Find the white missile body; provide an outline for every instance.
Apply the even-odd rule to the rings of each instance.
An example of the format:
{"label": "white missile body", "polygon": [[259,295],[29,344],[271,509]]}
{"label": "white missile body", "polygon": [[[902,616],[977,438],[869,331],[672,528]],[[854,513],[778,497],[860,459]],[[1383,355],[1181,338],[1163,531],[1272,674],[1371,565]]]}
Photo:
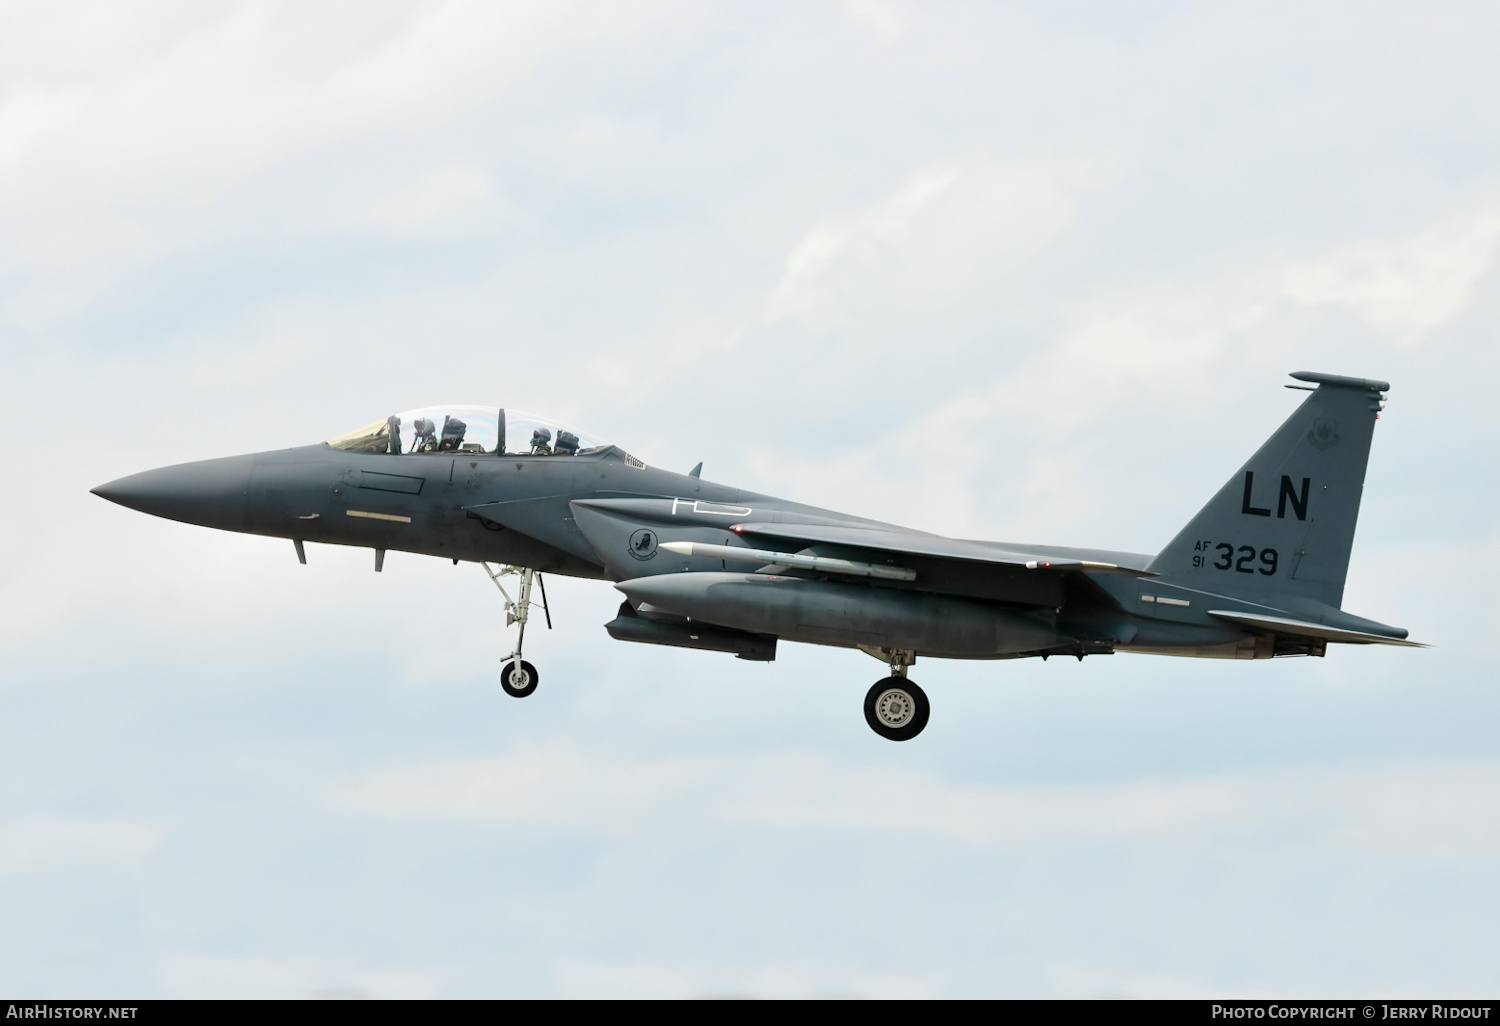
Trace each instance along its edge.
{"label": "white missile body", "polygon": [[916,579],[916,572],[908,568],[867,563],[813,555],[692,542],[675,541],[660,543],[659,548],[680,555],[743,562],[755,562],[810,569],[845,575],[869,577],[892,580],[911,581]]}

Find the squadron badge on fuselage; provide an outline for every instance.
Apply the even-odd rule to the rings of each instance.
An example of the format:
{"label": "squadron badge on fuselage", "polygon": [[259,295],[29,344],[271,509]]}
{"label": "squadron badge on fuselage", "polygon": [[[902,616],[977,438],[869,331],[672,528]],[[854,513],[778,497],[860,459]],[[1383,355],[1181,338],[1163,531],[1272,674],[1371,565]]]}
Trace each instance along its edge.
{"label": "squadron badge on fuselage", "polygon": [[655,531],[647,529],[641,529],[636,531],[631,535],[629,543],[629,551],[631,556],[638,560],[649,560],[656,555],[658,542]]}

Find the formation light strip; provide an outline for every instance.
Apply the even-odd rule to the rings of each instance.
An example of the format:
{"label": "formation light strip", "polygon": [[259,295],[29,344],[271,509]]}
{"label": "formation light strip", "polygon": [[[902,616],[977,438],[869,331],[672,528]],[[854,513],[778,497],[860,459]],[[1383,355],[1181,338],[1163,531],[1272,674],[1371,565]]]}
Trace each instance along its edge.
{"label": "formation light strip", "polygon": [[409,516],[389,514],[356,510],[346,510],[347,515],[353,517],[401,523],[411,523],[412,518]]}

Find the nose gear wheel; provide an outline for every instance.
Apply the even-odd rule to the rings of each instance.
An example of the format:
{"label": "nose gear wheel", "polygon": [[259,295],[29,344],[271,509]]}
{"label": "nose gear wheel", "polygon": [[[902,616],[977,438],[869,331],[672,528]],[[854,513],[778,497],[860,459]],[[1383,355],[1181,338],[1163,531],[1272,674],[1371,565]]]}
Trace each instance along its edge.
{"label": "nose gear wheel", "polygon": [[502,671],[501,682],[502,689],[510,696],[518,698],[528,697],[534,692],[539,682],[539,676],[534,666],[526,660],[512,660],[506,664]]}

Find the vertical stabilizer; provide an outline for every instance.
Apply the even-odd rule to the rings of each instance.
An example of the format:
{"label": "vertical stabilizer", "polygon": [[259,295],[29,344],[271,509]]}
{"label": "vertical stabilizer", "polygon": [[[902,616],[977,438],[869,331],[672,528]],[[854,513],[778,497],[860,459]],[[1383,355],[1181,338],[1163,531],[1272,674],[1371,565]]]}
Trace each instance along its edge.
{"label": "vertical stabilizer", "polygon": [[1375,420],[1384,403],[1385,382],[1300,371],[1291,377],[1317,385],[1309,397],[1153,561],[1150,568],[1175,583],[1282,607],[1307,599],[1339,607],[1350,557]]}

